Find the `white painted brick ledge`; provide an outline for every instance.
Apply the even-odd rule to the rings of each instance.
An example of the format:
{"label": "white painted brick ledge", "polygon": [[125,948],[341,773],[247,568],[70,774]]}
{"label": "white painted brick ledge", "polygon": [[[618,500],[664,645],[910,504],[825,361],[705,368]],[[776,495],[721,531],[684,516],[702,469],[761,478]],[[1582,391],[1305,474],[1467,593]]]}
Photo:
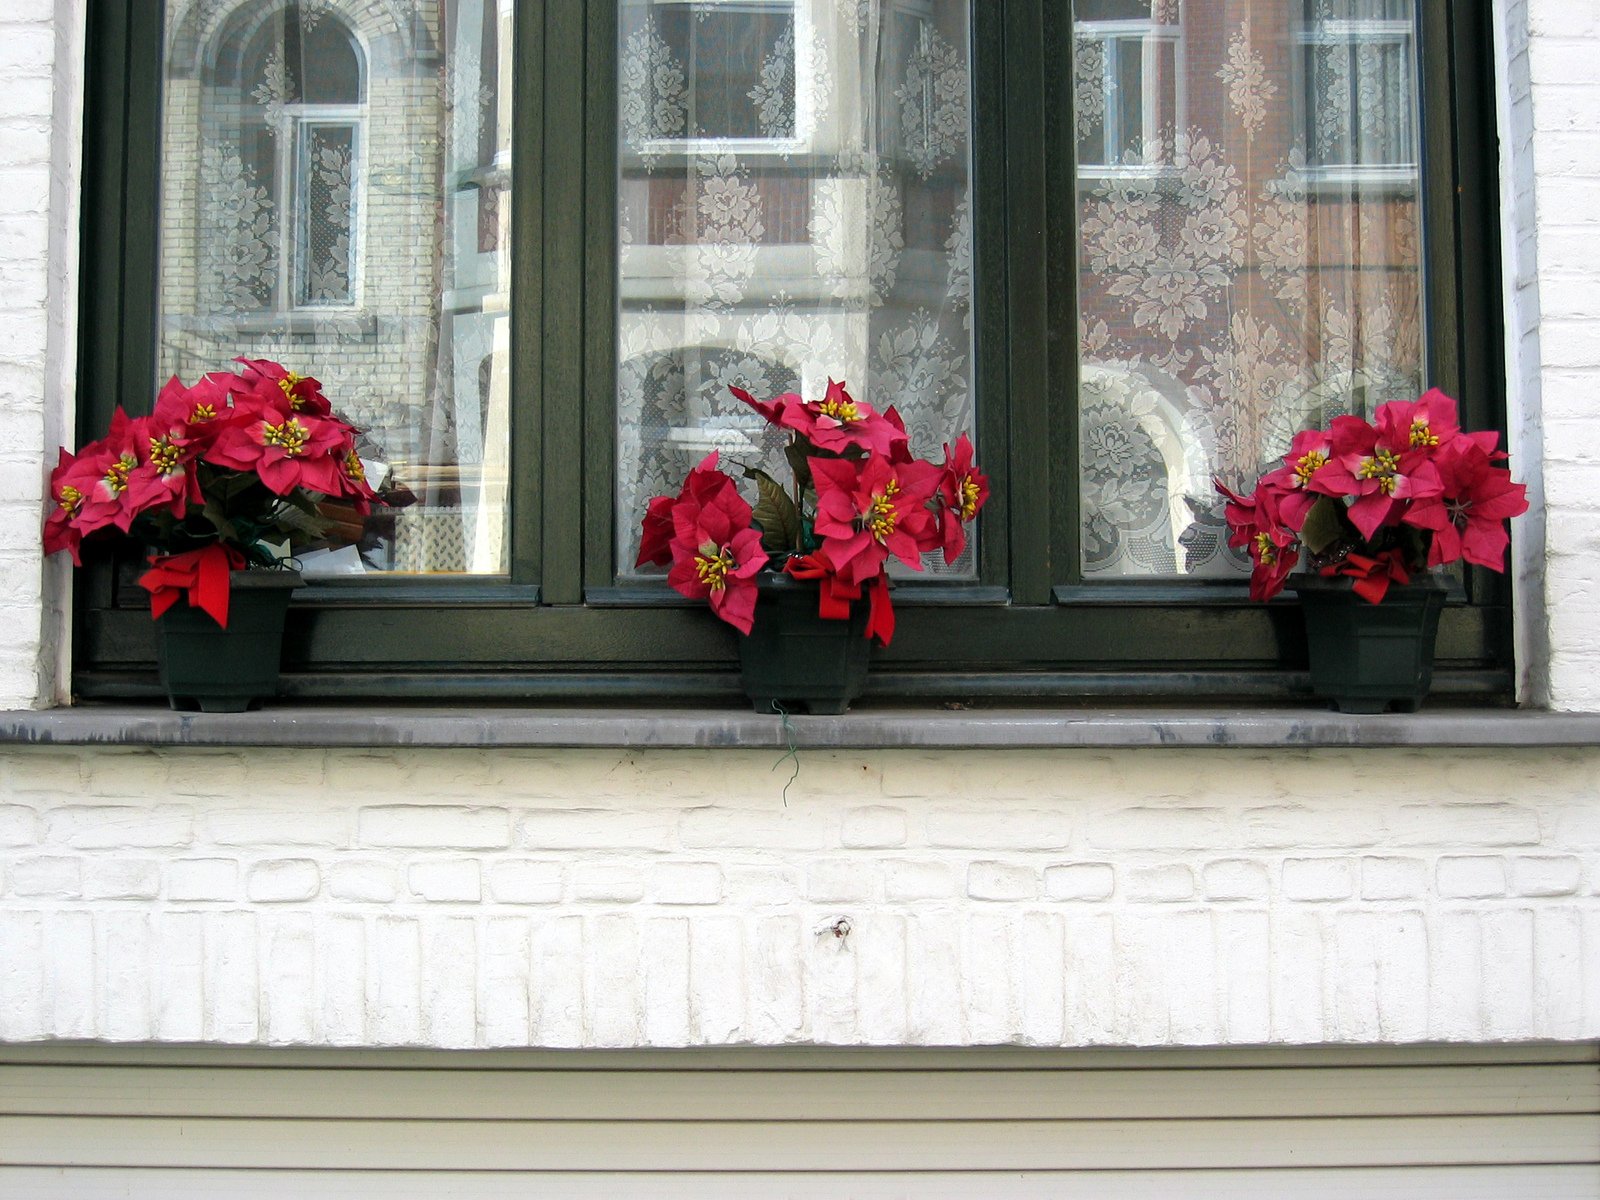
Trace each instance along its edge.
{"label": "white painted brick ledge", "polygon": [[331,1046],[660,1048],[703,1045],[1169,1046],[1595,1039],[1600,1028],[1600,748],[1313,750],[803,751],[795,784],[770,750],[245,750],[9,747],[0,756],[0,1039]]}

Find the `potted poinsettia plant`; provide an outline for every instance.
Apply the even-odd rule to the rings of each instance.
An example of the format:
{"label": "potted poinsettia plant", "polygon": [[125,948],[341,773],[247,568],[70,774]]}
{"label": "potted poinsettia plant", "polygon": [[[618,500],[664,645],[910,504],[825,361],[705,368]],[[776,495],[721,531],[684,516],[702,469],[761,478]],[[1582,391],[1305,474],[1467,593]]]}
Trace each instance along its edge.
{"label": "potted poinsettia plant", "polygon": [[1252,494],[1243,497],[1215,481],[1225,499],[1231,546],[1246,550],[1252,564],[1251,597],[1266,601],[1289,585],[1298,593],[1305,613],[1313,690],[1344,711],[1381,712],[1388,704],[1414,711],[1431,684],[1433,645],[1446,588],[1436,569],[1463,561],[1502,572],[1509,539],[1506,521],[1527,511],[1526,486],[1513,481],[1495,432],[1462,432],[1455,401],[1436,388],[1414,400],[1381,404],[1372,423],[1355,416],[1335,417],[1327,429],[1298,433],[1280,467],[1262,476]]}
{"label": "potted poinsettia plant", "polygon": [[300,575],[289,568],[292,550],[325,537],[333,525],[318,509],[324,501],[337,500],[364,514],[376,498],[356,449],[354,428],[335,414],[316,379],[296,374],[273,361],[240,359],[238,372],[213,372],[188,387],[174,377],[161,389],[151,414],[134,419],[118,408],[107,435],[72,454],[63,449],[50,479],[51,506],[42,533],[46,553],[65,552],[79,565],[84,548],[123,537],[148,548],[148,568],[138,581],[149,593],[163,681],[173,706],[236,712],[276,690],[285,609]]}
{"label": "potted poinsettia plant", "polygon": [[652,498],[644,517],[638,564],[670,565],[668,583],[682,595],[707,602],[714,613],[740,632],[741,677],[758,712],[803,705],[812,712],[843,712],[865,684],[870,645],[891,643],[895,626],[888,571],[891,560],[921,571],[925,554],[939,552],[952,564],[966,547],[967,529],[988,498],[988,479],[974,466],[971,439],[963,433],[938,464],[911,454],[906,427],[893,406],[881,413],[851,397],[843,383],[830,380],[823,398],[811,402],[792,392],[764,402],[738,387],[730,391],[788,437],[784,452],[792,483],[787,487],[758,466],[745,465],[739,471],[755,490],[753,506],[713,453],[689,472],[678,495]]}

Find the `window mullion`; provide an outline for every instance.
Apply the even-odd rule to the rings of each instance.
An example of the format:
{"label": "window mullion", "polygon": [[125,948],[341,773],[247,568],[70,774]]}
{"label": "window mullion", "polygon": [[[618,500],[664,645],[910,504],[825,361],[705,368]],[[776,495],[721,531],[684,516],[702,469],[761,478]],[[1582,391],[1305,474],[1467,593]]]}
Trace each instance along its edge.
{"label": "window mullion", "polygon": [[584,438],[581,450],[584,478],[584,585],[591,589],[614,585],[615,494],[617,264],[617,40],[618,11],[615,0],[600,0],[590,5],[585,47],[587,96],[586,101],[584,206],[586,212],[584,302]]}
{"label": "window mullion", "polygon": [[[1008,360],[1011,439],[1007,466],[1012,500],[1009,511],[1012,599],[1019,604],[1046,604],[1050,599],[1052,543],[1050,528],[1059,514],[1057,490],[1064,473],[1052,470],[1051,396],[1055,379],[1046,350],[1061,333],[1049,310],[1055,266],[1047,267],[1048,197],[1043,154],[1048,123],[1044,94],[1045,64],[1072,60],[1071,15],[1047,28],[1043,8],[1065,8],[1029,0],[1016,0],[1006,5],[1006,187],[1008,218]],[[1041,510],[1051,517],[1041,521]]]}
{"label": "window mullion", "polygon": [[584,300],[586,275],[583,204],[585,91],[583,38],[586,5],[558,3],[544,6],[545,56],[543,107],[544,143],[543,172],[544,203],[543,352],[542,372],[544,452],[540,494],[543,518],[542,597],[549,603],[574,604],[582,601],[583,373]]}
{"label": "window mullion", "polygon": [[544,258],[543,150],[544,29],[542,0],[520,0],[514,18],[512,161],[511,364],[511,473],[510,570],[514,582],[538,583],[543,565],[542,471],[543,425],[543,342],[542,333]]}

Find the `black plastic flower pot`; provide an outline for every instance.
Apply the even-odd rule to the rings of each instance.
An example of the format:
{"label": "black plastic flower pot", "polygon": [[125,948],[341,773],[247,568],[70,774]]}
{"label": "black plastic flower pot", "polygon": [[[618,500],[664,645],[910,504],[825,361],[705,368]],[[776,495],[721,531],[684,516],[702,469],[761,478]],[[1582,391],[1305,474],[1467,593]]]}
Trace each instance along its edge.
{"label": "black plastic flower pot", "polygon": [[864,635],[867,616],[866,600],[855,603],[849,620],[825,619],[818,615],[819,591],[813,584],[780,577],[760,581],[753,631],[739,640],[742,684],[756,712],[771,714],[804,710],[814,714],[843,714],[866,686],[871,643]]}
{"label": "black plastic flower pot", "polygon": [[230,573],[229,623],[224,629],[206,612],[179,602],[156,621],[159,674],[173,710],[218,713],[243,712],[262,699],[277,695],[286,611],[292,591],[302,581],[297,571],[247,570]]}
{"label": "black plastic flower pot", "polygon": [[1328,700],[1341,712],[1375,714],[1391,708],[1404,712],[1415,712],[1431,687],[1437,627],[1446,596],[1445,582],[1434,576],[1420,576],[1407,585],[1392,584],[1381,603],[1371,604],[1353,591],[1349,577],[1294,576],[1289,583],[1301,600],[1306,626],[1312,692]]}

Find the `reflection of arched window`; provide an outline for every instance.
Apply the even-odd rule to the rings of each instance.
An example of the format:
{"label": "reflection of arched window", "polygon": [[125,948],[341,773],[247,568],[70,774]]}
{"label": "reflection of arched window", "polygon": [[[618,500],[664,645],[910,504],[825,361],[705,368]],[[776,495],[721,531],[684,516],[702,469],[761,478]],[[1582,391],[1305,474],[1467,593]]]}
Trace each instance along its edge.
{"label": "reflection of arched window", "polygon": [[223,175],[235,175],[234,195],[220,197],[220,217],[233,226],[219,231],[229,246],[230,267],[238,276],[227,290],[228,308],[278,310],[353,306],[358,300],[359,253],[358,202],[366,78],[362,50],[348,25],[323,8],[305,9],[293,0],[260,16],[262,6],[245,4],[219,50],[214,115],[233,127],[238,157],[219,163]]}

